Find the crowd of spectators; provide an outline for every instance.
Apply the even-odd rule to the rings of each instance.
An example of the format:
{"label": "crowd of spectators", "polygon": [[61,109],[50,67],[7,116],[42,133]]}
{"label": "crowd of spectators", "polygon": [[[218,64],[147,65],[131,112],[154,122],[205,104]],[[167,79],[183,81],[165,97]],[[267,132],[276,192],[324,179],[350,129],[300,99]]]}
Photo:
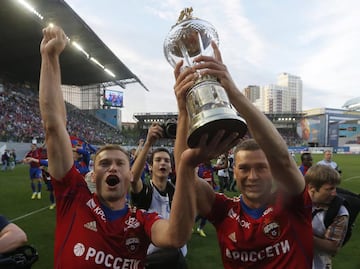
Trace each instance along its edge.
{"label": "crowd of spectators", "polygon": [[[40,117],[38,98],[38,93],[34,90],[10,84],[4,86],[4,91],[0,92],[0,141],[7,141],[29,143],[35,138],[39,141],[44,141],[44,133]],[[83,111],[68,103],[67,108],[68,120],[67,124],[69,133],[85,140],[92,144],[102,144],[106,143],[123,144],[134,144],[136,139],[122,135],[120,130],[103,122],[87,112]],[[280,129],[279,131],[289,146],[301,145],[303,142],[296,133],[296,130],[286,129]],[[171,142],[168,138],[166,141],[161,141],[161,144],[171,146]]]}
{"label": "crowd of spectators", "polygon": [[284,128],[279,128],[277,129],[285,141],[288,146],[293,146],[306,145],[306,141],[303,141],[298,135],[296,131],[296,129]]}
{"label": "crowd of spectators", "polygon": [[[10,84],[5,86],[0,94],[0,141],[7,141],[29,143],[35,138],[39,141],[44,141],[44,132],[40,116],[38,93],[31,89],[18,87]],[[110,143],[121,144],[123,141],[120,130],[103,122],[86,112],[78,109],[70,104],[67,104],[68,128],[69,133],[85,140],[92,144],[99,144]]]}

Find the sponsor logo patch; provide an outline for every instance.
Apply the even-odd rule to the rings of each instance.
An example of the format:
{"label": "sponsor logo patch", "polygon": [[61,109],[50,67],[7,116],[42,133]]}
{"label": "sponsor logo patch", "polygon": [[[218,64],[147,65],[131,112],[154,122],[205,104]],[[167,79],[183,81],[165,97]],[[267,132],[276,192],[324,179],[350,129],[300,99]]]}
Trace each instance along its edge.
{"label": "sponsor logo patch", "polygon": [[232,242],[236,243],[237,241],[235,232],[234,232],[230,234],[229,233],[228,237]]}

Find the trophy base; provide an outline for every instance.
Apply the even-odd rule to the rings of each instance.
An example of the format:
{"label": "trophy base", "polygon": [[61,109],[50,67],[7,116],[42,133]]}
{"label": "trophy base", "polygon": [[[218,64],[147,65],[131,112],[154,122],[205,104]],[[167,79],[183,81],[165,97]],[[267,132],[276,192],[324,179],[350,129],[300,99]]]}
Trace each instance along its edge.
{"label": "trophy base", "polygon": [[[247,131],[247,126],[245,122],[235,113],[216,113],[214,115],[203,118],[198,122],[191,127],[190,133],[187,140],[187,143],[190,148],[194,148],[198,146],[201,138],[204,134],[208,134],[208,143],[212,139],[219,130],[225,130],[224,138],[225,138],[232,133],[236,132],[239,133],[239,137],[243,137]],[[219,109],[223,112],[224,109]],[[211,112],[215,112],[214,110]]]}

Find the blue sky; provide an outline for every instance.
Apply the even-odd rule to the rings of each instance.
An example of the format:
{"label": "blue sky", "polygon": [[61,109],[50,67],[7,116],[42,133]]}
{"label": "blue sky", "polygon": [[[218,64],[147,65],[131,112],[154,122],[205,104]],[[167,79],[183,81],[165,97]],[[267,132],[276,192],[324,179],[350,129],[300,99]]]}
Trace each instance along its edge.
{"label": "blue sky", "polygon": [[123,121],[134,121],[132,113],[161,112],[176,112],[176,103],[173,91],[174,80],[172,68],[165,58],[163,52],[163,42],[170,29],[176,22],[181,9],[192,6],[194,16],[211,22],[218,31],[223,59],[239,88],[242,89],[249,85],[264,85],[276,83],[278,74],[285,72],[302,77],[303,83],[303,110],[321,107],[340,108],[348,99],[360,96],[360,1],[356,0],[259,0],[255,1],[227,0],[203,0],[189,1],[167,0],[134,0],[130,1],[110,0],[97,1],[93,0],[65,0],[131,71],[135,73],[151,91],[147,92],[138,84],[130,84],[124,91]]}

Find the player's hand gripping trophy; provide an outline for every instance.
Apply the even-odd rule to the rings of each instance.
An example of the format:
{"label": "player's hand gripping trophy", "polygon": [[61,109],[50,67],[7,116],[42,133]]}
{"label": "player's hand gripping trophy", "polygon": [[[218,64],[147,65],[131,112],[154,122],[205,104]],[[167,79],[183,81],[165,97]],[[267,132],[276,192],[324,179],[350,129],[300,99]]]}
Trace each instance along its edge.
{"label": "player's hand gripping trophy", "polygon": [[[232,109],[227,95],[224,89],[214,76],[206,75],[199,78],[193,87],[187,92],[186,103],[190,119],[190,128],[187,142],[189,147],[195,147],[203,134],[207,133],[210,140],[215,135],[218,130],[222,129],[226,131],[225,136],[237,131],[241,137],[246,133],[247,127],[243,119],[238,116],[236,112]],[[167,60],[174,68],[180,60],[183,60],[183,67],[191,66],[195,57],[202,55],[213,56],[213,50],[211,46],[211,41],[219,42],[218,35],[215,29],[209,22],[196,18],[192,17],[192,8],[187,8],[182,11],[176,24],[171,29],[164,41],[164,53]]]}

